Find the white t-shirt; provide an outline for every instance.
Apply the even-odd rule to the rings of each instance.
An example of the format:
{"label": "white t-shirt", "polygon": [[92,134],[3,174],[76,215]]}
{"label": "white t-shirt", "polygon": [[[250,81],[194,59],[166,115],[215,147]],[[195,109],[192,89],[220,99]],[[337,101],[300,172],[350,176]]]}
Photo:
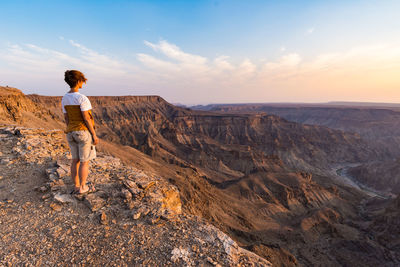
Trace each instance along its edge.
{"label": "white t-shirt", "polygon": [[62,107],[63,113],[67,113],[65,109],[65,106],[70,105],[78,105],[80,106],[80,110],[83,111],[91,110],[92,108],[92,106],[89,99],[84,95],[78,92],[75,92],[71,93],[67,93],[63,96],[62,101]]}

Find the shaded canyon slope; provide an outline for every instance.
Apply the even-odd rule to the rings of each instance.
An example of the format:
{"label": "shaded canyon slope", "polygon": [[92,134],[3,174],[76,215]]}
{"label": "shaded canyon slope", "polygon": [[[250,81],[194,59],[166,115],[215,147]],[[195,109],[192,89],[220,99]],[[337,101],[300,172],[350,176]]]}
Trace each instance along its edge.
{"label": "shaded canyon slope", "polygon": [[[117,153],[120,158],[134,164],[137,159],[143,168],[160,169],[163,177],[179,188],[185,209],[208,220],[227,233],[242,245],[267,259],[277,266],[314,265],[334,266],[341,265],[389,265],[400,262],[399,250],[395,247],[386,247],[384,242],[373,240],[364,225],[373,223],[374,218],[360,214],[359,204],[367,197],[361,192],[337,183],[329,177],[328,172],[333,165],[355,162],[368,162],[376,157],[391,158],[392,154],[373,143],[366,141],[358,135],[318,126],[302,125],[272,115],[222,114],[191,110],[174,106],[157,96],[121,96],[117,97],[90,97],[93,106],[98,132],[110,153]],[[23,96],[13,105],[18,111],[6,109],[0,115],[16,123],[27,124],[31,121],[18,121],[11,115],[16,112],[30,113],[39,120],[43,120],[43,127],[64,127],[59,97],[29,95]],[[18,102],[32,104],[31,108],[21,106]],[[142,163],[139,151],[146,153],[141,157],[149,159]]]}
{"label": "shaded canyon slope", "polygon": [[400,143],[400,110],[397,105],[355,106],[335,105],[287,104],[215,104],[217,105],[199,106],[193,108],[204,110],[208,110],[221,113],[233,113],[240,114],[245,113],[260,114],[274,114],[282,117],[290,121],[311,125],[317,125],[326,126],[330,128],[358,134],[367,142],[372,142],[379,145],[382,149],[386,150],[388,155],[392,155],[392,158],[383,157],[375,157],[375,162],[366,164],[360,164],[356,167],[350,169],[349,173],[360,182],[372,188],[379,190],[398,194],[400,191],[399,161]]}
{"label": "shaded canyon slope", "polygon": [[238,114],[245,113],[260,113],[273,114],[294,122],[311,125],[318,125],[349,132],[358,133],[362,137],[368,140],[375,140],[382,141],[382,145],[394,142],[400,143],[400,108],[387,106],[352,106],[320,104],[220,104],[205,106],[195,106],[194,109],[207,110],[222,113],[234,113]]}
{"label": "shaded canyon slope", "polygon": [[358,180],[362,184],[380,191],[396,194],[400,194],[400,158],[396,158],[398,159],[383,161],[377,161],[349,168],[347,172],[351,176]]}

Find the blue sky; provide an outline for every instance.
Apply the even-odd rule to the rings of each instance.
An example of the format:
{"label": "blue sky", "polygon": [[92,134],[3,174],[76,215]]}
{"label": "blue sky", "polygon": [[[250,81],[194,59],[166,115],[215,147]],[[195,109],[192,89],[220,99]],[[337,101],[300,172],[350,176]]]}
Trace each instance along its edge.
{"label": "blue sky", "polygon": [[400,67],[400,1],[200,1],[6,1],[0,1],[0,9],[3,21],[0,25],[0,85],[10,85],[29,93],[52,95],[62,95],[67,89],[62,77],[64,70],[73,68],[82,70],[88,77],[89,81],[82,92],[88,95],[134,95],[155,94],[160,95],[169,101],[190,104],[224,102],[319,102],[339,100],[355,101],[394,102],[400,101]]}

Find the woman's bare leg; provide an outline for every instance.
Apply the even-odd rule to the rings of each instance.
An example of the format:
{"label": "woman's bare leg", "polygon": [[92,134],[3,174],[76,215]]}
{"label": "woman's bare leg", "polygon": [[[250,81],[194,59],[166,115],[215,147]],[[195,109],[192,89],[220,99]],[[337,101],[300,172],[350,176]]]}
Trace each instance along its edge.
{"label": "woman's bare leg", "polygon": [[89,161],[85,161],[87,162],[81,162],[79,167],[79,171],[80,187],[80,193],[83,193],[89,190],[88,186],[86,184],[86,180],[88,175],[89,169]]}
{"label": "woman's bare leg", "polygon": [[81,184],[80,181],[78,174],[78,170],[80,166],[80,160],[78,159],[72,159],[71,168],[71,178],[75,186],[75,189],[79,189]]}

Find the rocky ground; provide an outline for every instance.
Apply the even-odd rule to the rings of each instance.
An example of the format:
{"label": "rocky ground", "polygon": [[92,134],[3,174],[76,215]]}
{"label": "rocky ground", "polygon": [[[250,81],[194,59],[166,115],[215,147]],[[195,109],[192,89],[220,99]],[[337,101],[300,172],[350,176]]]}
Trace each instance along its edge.
{"label": "rocky ground", "polygon": [[60,131],[49,131],[8,126],[0,128],[0,227],[1,237],[0,266],[57,266],[61,265],[102,266],[125,266],[130,265],[163,266],[271,266],[269,262],[250,252],[241,248],[225,234],[201,219],[182,212],[178,189],[156,175],[124,165],[116,158],[101,153],[92,163],[88,180],[95,184],[97,192],[83,196],[77,196],[69,194],[73,187],[69,174],[68,148],[64,140],[64,133]]}

